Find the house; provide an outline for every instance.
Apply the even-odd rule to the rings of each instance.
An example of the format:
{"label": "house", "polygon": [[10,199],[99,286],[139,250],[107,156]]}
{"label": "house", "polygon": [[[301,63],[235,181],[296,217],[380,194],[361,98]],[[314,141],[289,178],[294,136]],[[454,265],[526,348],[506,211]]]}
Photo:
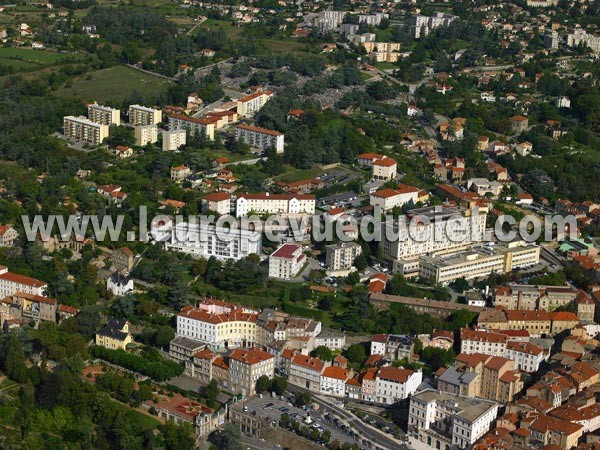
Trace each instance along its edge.
{"label": "house", "polygon": [[320,392],[321,374],[325,366],[325,365],[320,359],[301,354],[297,354],[292,357],[290,364],[290,371],[288,379],[290,383],[315,392]]}
{"label": "house", "polygon": [[133,268],[135,260],[134,253],[130,249],[126,247],[122,247],[113,251],[111,257],[112,263],[116,270],[122,272],[130,272]]}
{"label": "house", "polygon": [[12,247],[15,243],[18,237],[18,233],[14,227],[10,225],[0,225],[0,247]]}
{"label": "house", "polygon": [[375,382],[376,398],[378,402],[390,405],[397,402],[405,399],[414,394],[422,381],[422,372],[391,366],[387,366],[379,369],[375,377]]}
{"label": "house", "polygon": [[180,181],[184,180],[188,176],[192,175],[192,171],[189,167],[184,165],[179,165],[181,166],[177,166],[171,167],[170,176],[172,181]]}
{"label": "house", "polygon": [[129,331],[129,322],[123,319],[112,318],[100,331],[96,332],[95,341],[96,345],[105,347],[109,349],[120,349],[125,350],[127,345],[133,341],[132,335]]}
{"label": "house", "polygon": [[480,151],[487,151],[489,146],[489,143],[490,141],[488,136],[479,136],[478,140],[477,149]]}
{"label": "house", "polygon": [[373,178],[379,180],[383,180],[387,181],[396,179],[397,173],[397,162],[392,158],[385,157],[387,158],[378,159],[373,161],[372,170]]}
{"label": "house", "polygon": [[407,112],[406,113],[408,117],[414,117],[419,115],[420,113],[421,115],[421,109],[416,106],[413,104],[409,104],[407,108]]}
{"label": "house", "polygon": [[218,193],[209,194],[203,198],[203,202],[205,206],[207,211],[213,211],[221,215],[226,215],[230,214],[231,210],[231,195],[227,193],[223,192],[216,192]]}
{"label": "house", "polygon": [[133,149],[130,147],[125,146],[121,145],[117,145],[119,146],[116,146],[114,152],[116,157],[119,159],[129,158],[129,157],[133,156]]}
{"label": "house", "polygon": [[516,143],[515,149],[516,153],[520,155],[521,156],[525,156],[529,155],[532,151],[533,149],[533,145],[532,143],[528,141],[524,141],[517,144]]}
{"label": "house", "polygon": [[533,203],[533,197],[531,194],[524,192],[520,192],[517,197],[516,204],[523,205],[532,205]]}
{"label": "house", "polygon": [[118,271],[115,271],[108,277],[106,282],[107,290],[111,292],[115,296],[123,296],[134,291],[134,285],[133,279],[130,275],[125,275]]}
{"label": "house", "polygon": [[306,262],[306,256],[301,245],[287,243],[282,245],[274,252],[269,257],[269,277],[286,280],[296,277]]}
{"label": "house", "polygon": [[512,130],[516,133],[520,133],[527,130],[529,124],[528,123],[528,118],[524,116],[520,115],[515,115],[517,116],[514,116],[509,119],[510,121]]}
{"label": "house", "polygon": [[339,367],[332,366],[324,368],[321,378],[320,390],[322,394],[342,397],[346,395],[346,381],[348,380],[350,372],[346,369]]}

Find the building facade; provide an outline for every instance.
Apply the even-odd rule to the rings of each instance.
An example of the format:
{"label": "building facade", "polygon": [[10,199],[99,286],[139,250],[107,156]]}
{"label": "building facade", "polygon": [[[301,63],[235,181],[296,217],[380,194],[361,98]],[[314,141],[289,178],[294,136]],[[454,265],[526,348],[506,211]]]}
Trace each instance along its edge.
{"label": "building facade", "polygon": [[94,122],[82,116],[78,117],[72,116],[64,116],[63,129],[64,136],[72,140],[97,145],[101,144],[109,135],[109,127],[106,125]]}

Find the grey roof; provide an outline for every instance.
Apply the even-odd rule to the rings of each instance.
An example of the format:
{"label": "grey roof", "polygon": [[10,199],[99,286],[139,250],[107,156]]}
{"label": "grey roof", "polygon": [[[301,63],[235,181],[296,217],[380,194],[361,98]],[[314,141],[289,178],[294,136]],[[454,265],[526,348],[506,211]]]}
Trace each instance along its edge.
{"label": "grey roof", "polygon": [[439,377],[439,381],[458,386],[464,384],[469,384],[477,377],[477,373],[471,372],[462,372],[451,366],[443,372],[443,374]]}
{"label": "grey roof", "polygon": [[499,407],[497,402],[480,398],[465,397],[437,391],[433,390],[425,390],[413,395],[412,399],[429,404],[433,402],[442,403],[447,407],[454,411],[454,416],[460,419],[471,423],[475,421],[480,417],[491,409]]}
{"label": "grey roof", "polygon": [[114,284],[120,285],[123,286],[127,284],[131,279],[131,275],[124,275],[118,271],[114,271],[110,276],[110,278]]}
{"label": "grey roof", "polygon": [[205,347],[205,344],[201,342],[185,337],[176,337],[170,341],[170,344],[173,344],[191,351],[199,349]]}
{"label": "grey roof", "polygon": [[121,331],[127,322],[125,319],[113,318],[98,332],[98,334],[122,341],[129,335]]}

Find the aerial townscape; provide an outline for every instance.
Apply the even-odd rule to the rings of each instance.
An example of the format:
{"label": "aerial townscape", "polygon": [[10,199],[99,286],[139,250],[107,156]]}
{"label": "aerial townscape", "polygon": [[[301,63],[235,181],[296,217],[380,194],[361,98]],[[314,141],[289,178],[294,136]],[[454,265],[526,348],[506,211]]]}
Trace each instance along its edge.
{"label": "aerial townscape", "polygon": [[318,450],[600,450],[600,0],[534,0],[247,0],[21,0],[0,3],[0,449],[53,450]]}

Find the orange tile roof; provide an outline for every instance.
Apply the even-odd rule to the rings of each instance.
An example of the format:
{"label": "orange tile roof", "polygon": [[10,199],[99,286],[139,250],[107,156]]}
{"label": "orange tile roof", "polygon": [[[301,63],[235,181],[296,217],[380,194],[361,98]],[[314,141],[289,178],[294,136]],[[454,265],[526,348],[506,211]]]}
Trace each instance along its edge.
{"label": "orange tile roof", "polygon": [[330,366],[326,368],[325,368],[321,375],[324,377],[332,378],[340,380],[346,380],[348,377],[348,371],[345,369],[338,367],[334,366]]}
{"label": "orange tile roof", "polygon": [[291,363],[297,365],[301,366],[320,373],[323,370],[324,364],[319,358],[313,358],[307,355],[297,354],[292,359]]}
{"label": "orange tile roof", "polygon": [[17,274],[11,272],[7,272],[0,275],[0,279],[14,283],[17,283],[23,285],[27,285],[36,288],[40,288],[47,285],[45,282],[29,277]]}
{"label": "orange tile roof", "polygon": [[263,350],[256,348],[242,348],[233,350],[229,357],[232,359],[248,365],[254,365],[266,361],[275,357],[274,355]]}
{"label": "orange tile roof", "polygon": [[241,124],[236,126],[236,128],[268,135],[275,136],[283,136],[283,133],[273,130],[247,125]]}
{"label": "orange tile roof", "polygon": [[393,366],[387,366],[380,369],[379,370],[376,377],[378,378],[400,383],[406,383],[411,375],[413,375],[415,372],[411,370],[402,368],[398,368]]}

